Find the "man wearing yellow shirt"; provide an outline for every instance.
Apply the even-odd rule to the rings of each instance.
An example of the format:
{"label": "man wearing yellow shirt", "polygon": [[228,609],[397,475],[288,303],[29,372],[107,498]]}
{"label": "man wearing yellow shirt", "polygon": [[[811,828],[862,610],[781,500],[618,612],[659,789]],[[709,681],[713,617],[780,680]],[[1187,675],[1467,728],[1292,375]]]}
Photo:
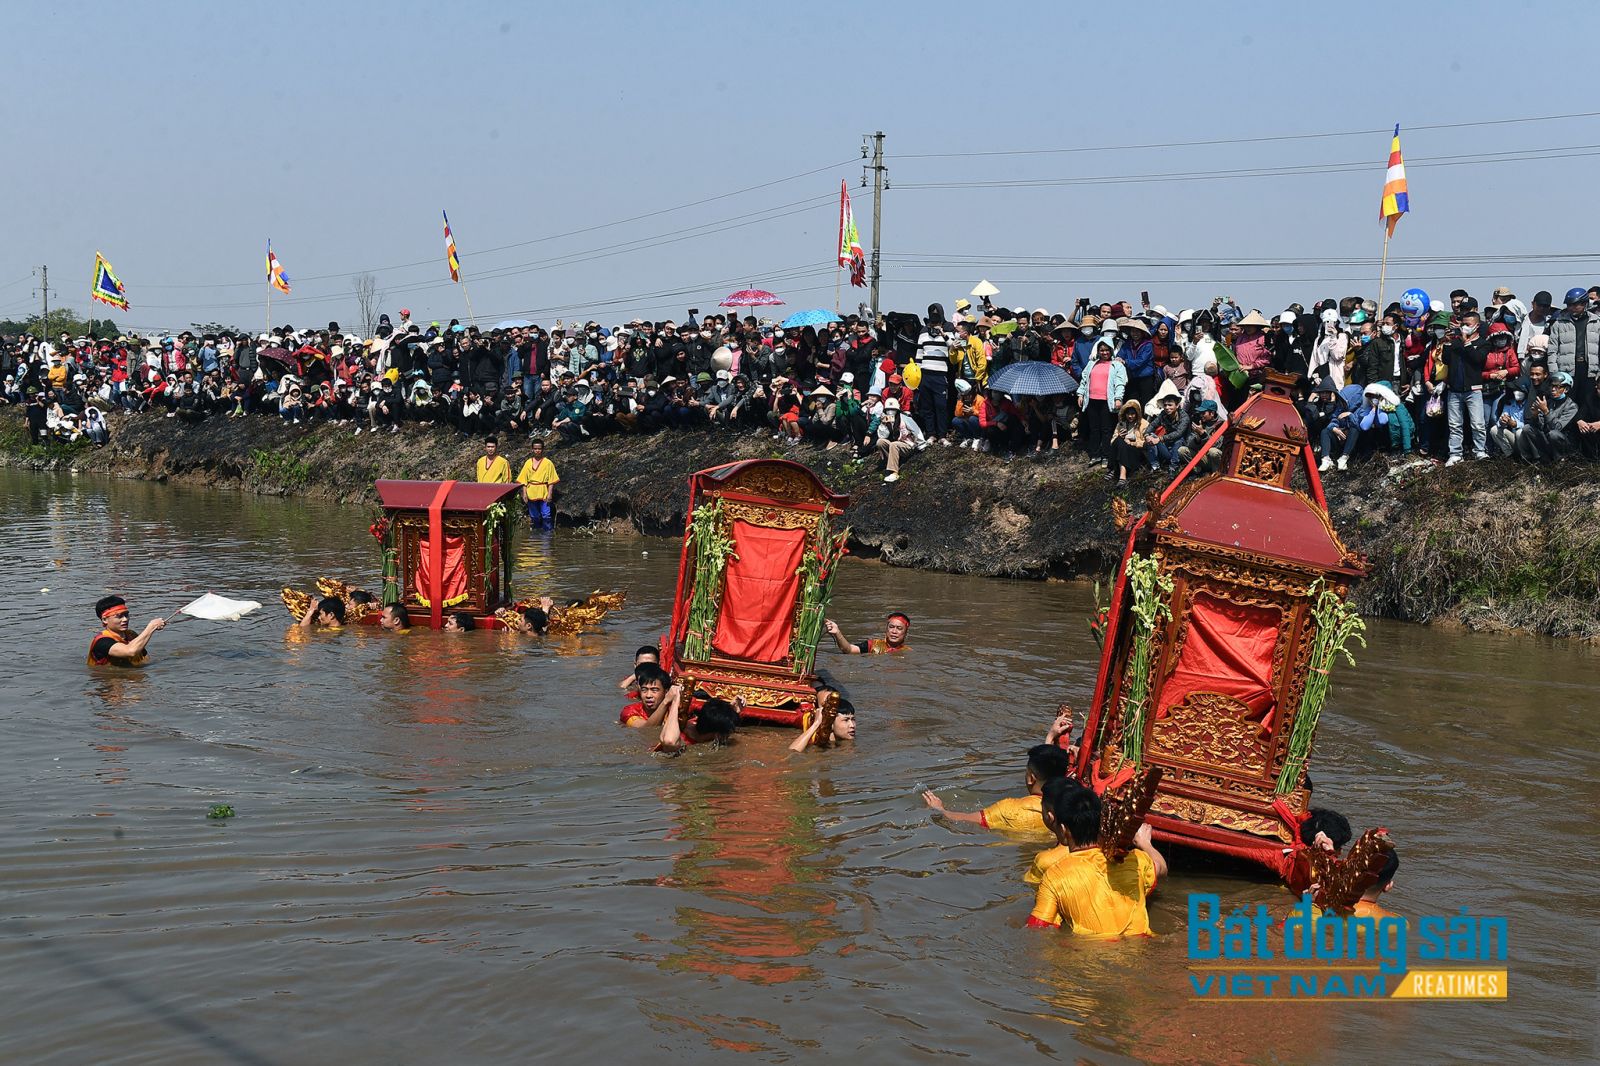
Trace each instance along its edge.
{"label": "man wearing yellow shirt", "polygon": [[553,488],[561,481],[552,461],[545,455],[543,441],[534,441],[532,447],[532,455],[523,465],[516,479],[524,488],[525,503],[531,526],[534,530],[553,530],[554,524],[552,505]]}
{"label": "man wearing yellow shirt", "polygon": [[497,440],[490,436],[485,442],[483,455],[476,462],[476,479],[478,483],[509,484],[511,477],[509,462],[504,457],[497,454]]}
{"label": "man wearing yellow shirt", "polygon": [[[1132,896],[1143,881],[1143,865],[1131,851],[1120,863],[1107,863],[1107,877],[1113,888],[1125,895]],[[1037,853],[1023,879],[1028,884],[1036,886],[1042,883],[1049,870],[1073,852],[1070,846],[1059,844]],[[1082,787],[1080,783],[1070,778],[1063,778],[1046,785],[1041,798],[1041,806],[1046,829],[1053,834],[1057,832],[1054,811],[1062,791]],[[1149,825],[1142,825],[1135,836],[1134,847],[1147,859],[1156,879],[1166,876],[1168,866],[1163,856],[1154,848]],[[1154,879],[1142,885],[1146,895],[1154,890]]]}
{"label": "man wearing yellow shirt", "polygon": [[945,818],[953,821],[975,823],[987,829],[1005,832],[1043,834],[1048,832],[1041,811],[1041,794],[1046,783],[1066,776],[1070,763],[1066,752],[1054,744],[1039,744],[1029,749],[1025,777],[1028,794],[1022,797],[1010,797],[999,801],[977,812],[947,811],[942,800],[931,790],[924,791],[923,797],[927,805],[933,809],[935,818]]}
{"label": "man wearing yellow shirt", "polygon": [[[1051,817],[1059,843],[1069,851],[1045,871],[1028,924],[1032,927],[1057,927],[1068,924],[1073,934],[1106,939],[1151,934],[1145,898],[1156,879],[1156,867],[1143,848],[1130,852],[1122,866],[1128,866],[1131,883],[1123,886],[1109,878],[1107,857],[1098,845],[1101,802],[1092,790],[1077,784],[1051,789]],[[1142,844],[1148,845],[1147,829],[1141,829]]]}

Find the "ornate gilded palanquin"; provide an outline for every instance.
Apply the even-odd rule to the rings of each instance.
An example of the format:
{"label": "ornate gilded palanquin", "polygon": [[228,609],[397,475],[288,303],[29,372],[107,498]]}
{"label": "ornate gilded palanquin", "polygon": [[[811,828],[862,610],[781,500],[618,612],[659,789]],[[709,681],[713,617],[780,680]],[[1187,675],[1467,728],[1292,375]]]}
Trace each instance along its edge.
{"label": "ornate gilded palanquin", "polygon": [[[408,609],[414,624],[441,628],[445,612],[472,614],[479,628],[500,628],[492,612],[509,604],[511,592],[511,543],[518,485],[446,481],[380,481],[376,483],[396,564],[393,578],[399,585],[399,601]],[[456,549],[447,557],[446,546]]]}
{"label": "ornate gilded palanquin", "polygon": [[832,492],[807,467],[785,460],[748,460],[699,471],[689,478],[689,502],[672,625],[665,651],[675,674],[692,676],[697,689],[727,701],[743,698],[745,719],[798,727],[815,702],[814,659],[835,570],[848,532],[841,522],[850,497]]}
{"label": "ornate gilded palanquin", "polygon": [[[1219,438],[1227,460],[1219,472],[1198,476],[1193,463],[1132,523],[1123,509],[1119,523],[1132,528],[1113,600],[1099,677],[1080,752],[1080,772],[1100,786],[1127,776],[1131,762],[1159,765],[1164,771],[1149,818],[1156,838],[1256,859],[1272,866],[1309,803],[1303,761],[1284,771],[1306,683],[1317,622],[1313,609],[1316,592],[1326,588],[1342,599],[1367,569],[1363,559],[1346,548],[1331,523],[1303,423],[1289,393],[1295,379],[1272,374],[1263,390],[1244,403]],[[1154,559],[1158,576],[1143,620],[1136,615],[1128,577],[1130,559]],[[1129,700],[1133,650],[1140,640],[1149,675]]]}

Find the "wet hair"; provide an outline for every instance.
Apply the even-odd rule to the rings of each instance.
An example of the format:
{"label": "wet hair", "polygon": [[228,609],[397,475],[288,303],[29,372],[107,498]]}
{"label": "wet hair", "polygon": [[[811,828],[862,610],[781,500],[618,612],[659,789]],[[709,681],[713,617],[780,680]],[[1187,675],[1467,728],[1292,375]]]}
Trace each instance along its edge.
{"label": "wet hair", "polygon": [[522,612],[524,619],[535,632],[542,635],[547,631],[549,623],[548,613],[540,607],[527,607]]}
{"label": "wet hair", "polygon": [[659,662],[660,651],[657,646],[640,646],[634,654],[634,659],[637,664],[642,656],[650,656],[652,662]]}
{"label": "wet hair", "polygon": [[124,609],[127,605],[124,598],[114,595],[108,595],[98,600],[95,605],[95,612],[98,618],[104,619],[106,612],[114,609]]}
{"label": "wet hair", "polygon": [[385,605],[394,612],[394,616],[398,622],[401,628],[409,628],[411,624],[410,616],[406,608],[400,603]]}
{"label": "wet hair", "polygon": [[1327,835],[1337,851],[1342,851],[1352,838],[1352,831],[1348,820],[1338,812],[1324,808],[1312,808],[1307,819],[1300,827],[1299,833],[1301,842],[1308,846],[1312,845],[1316,836],[1320,832]]}
{"label": "wet hair", "polygon": [[469,631],[475,629],[475,621],[472,614],[465,612],[456,612],[452,616],[458,629],[465,631]]}
{"label": "wet hair", "polygon": [[733,733],[738,723],[738,713],[732,704],[723,699],[709,699],[702,704],[694,719],[694,727],[697,733],[712,735],[720,739],[725,738]]}
{"label": "wet hair", "polygon": [[1081,847],[1092,843],[1098,838],[1102,806],[1100,798],[1090,789],[1074,781],[1052,782],[1050,807],[1053,819],[1059,829],[1065,829],[1073,845]]}
{"label": "wet hair", "polygon": [[836,716],[847,716],[854,717],[857,713],[854,704],[849,700],[841,696],[837,704],[835,712]]}
{"label": "wet hair", "polygon": [[346,609],[344,601],[337,597],[327,596],[318,601],[314,615],[325,613],[333,616],[338,623],[343,624],[346,619]]}
{"label": "wet hair", "polygon": [[1039,782],[1043,783],[1066,776],[1070,765],[1070,759],[1066,752],[1054,744],[1037,744],[1028,750],[1027,769]]}
{"label": "wet hair", "polygon": [[650,684],[659,684],[665,689],[671,686],[671,676],[657,664],[648,662],[638,664],[635,669],[634,674],[636,685],[640,688]]}
{"label": "wet hair", "polygon": [[355,590],[349,593],[349,601],[355,604],[362,605],[369,605],[376,602],[372,594],[363,590]]}
{"label": "wet hair", "polygon": [[1378,877],[1374,887],[1381,890],[1387,887],[1392,881],[1399,868],[1399,860],[1397,851],[1391,850],[1386,857],[1385,861],[1379,872]]}
{"label": "wet hair", "polygon": [[901,619],[908,629],[911,624],[911,620],[909,615],[901,611],[894,611],[887,616],[886,623],[895,620],[896,618]]}

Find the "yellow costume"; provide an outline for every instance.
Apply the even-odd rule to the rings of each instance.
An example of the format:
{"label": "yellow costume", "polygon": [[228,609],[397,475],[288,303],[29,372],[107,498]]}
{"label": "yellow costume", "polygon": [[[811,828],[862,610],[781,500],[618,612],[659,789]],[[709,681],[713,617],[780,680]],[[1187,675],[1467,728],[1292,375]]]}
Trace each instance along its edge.
{"label": "yellow costume", "polygon": [[517,482],[524,486],[524,496],[527,501],[542,501],[550,498],[553,486],[561,481],[549,456],[539,459],[537,466],[532,458],[526,460],[517,476]]}
{"label": "yellow costume", "polygon": [[986,828],[1010,832],[1046,832],[1041,811],[1041,797],[1034,795],[1004,799],[993,804],[983,810],[981,824]]}
{"label": "yellow costume", "polygon": [[1023,877],[1026,884],[1037,885],[1041,883],[1047,871],[1062,859],[1071,853],[1067,846],[1060,844],[1037,853],[1029,869]]}
{"label": "yellow costume", "polygon": [[[593,592],[579,602],[564,606],[554,605],[547,611],[548,623],[547,633],[554,635],[573,635],[598,626],[606,614],[623,606],[626,596],[626,590],[608,592]],[[528,600],[495,611],[495,615],[509,631],[531,632],[532,628],[522,613],[527,608],[540,606],[538,601]]]}
{"label": "yellow costume", "polygon": [[1155,880],[1154,865],[1142,851],[1132,851],[1121,866],[1130,868],[1136,879],[1132,885],[1135,895],[1129,896],[1118,890],[1108,876],[1106,856],[1097,846],[1071,852],[1051,866],[1037,890],[1036,903],[1029,920],[1030,925],[1058,926],[1068,921],[1075,935],[1106,938],[1151,934],[1144,897]]}
{"label": "yellow costume", "polygon": [[487,483],[506,484],[511,481],[511,475],[509,463],[504,456],[497,455],[491,460],[485,456],[478,459],[476,465],[476,479],[478,483]]}

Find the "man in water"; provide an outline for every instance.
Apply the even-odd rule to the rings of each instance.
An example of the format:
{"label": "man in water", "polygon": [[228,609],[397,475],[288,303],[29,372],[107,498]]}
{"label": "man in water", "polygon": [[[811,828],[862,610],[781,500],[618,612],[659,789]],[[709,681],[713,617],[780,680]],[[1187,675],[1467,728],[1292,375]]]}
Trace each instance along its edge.
{"label": "man in water", "polygon": [[930,789],[923,792],[923,800],[933,811],[934,818],[977,824],[986,829],[1022,833],[1043,833],[1048,831],[1043,818],[1041,797],[1045,786],[1051,781],[1068,776],[1070,762],[1066,752],[1053,744],[1040,744],[1029,748],[1024,781],[1027,792],[1026,796],[1005,798],[977,812],[947,811],[942,800]]}
{"label": "man in water", "polygon": [[475,470],[477,483],[508,484],[511,480],[511,473],[509,463],[504,456],[497,455],[497,439],[491,436],[485,440],[484,453],[477,461]]}
{"label": "man in water", "polygon": [[125,600],[118,595],[102,597],[94,606],[102,625],[100,632],[92,639],[87,659],[89,665],[100,666],[108,665],[126,668],[142,666],[148,659],[147,645],[154,632],[164,627],[164,619],[154,618],[135,636],[129,626],[129,610]]}
{"label": "man in water", "polygon": [[[837,746],[847,741],[854,742],[856,735],[856,710],[851,702],[841,696],[837,704],[826,741],[816,747]],[[815,741],[824,718],[821,713],[815,713],[811,723],[798,738],[789,744],[789,750],[797,753],[804,752]]]}
{"label": "man in water", "polygon": [[532,455],[523,465],[515,480],[523,486],[526,509],[532,530],[553,530],[554,524],[552,506],[553,488],[561,481],[553,463],[545,454],[544,442],[535,440],[532,445]]}
{"label": "man in water", "polygon": [[326,596],[311,602],[298,624],[301,629],[323,628],[336,629],[343,627],[346,617],[346,608],[343,600],[334,596]]}
{"label": "man in water", "polygon": [[411,624],[408,611],[402,604],[389,604],[383,606],[378,625],[383,629],[393,632],[405,632],[409,631]]}
{"label": "man in water", "polygon": [[908,649],[905,639],[911,623],[908,615],[902,612],[896,612],[888,615],[884,639],[873,638],[857,644],[849,641],[836,622],[830,619],[825,622],[826,631],[833,637],[839,650],[847,654],[884,654],[901,652]]}

